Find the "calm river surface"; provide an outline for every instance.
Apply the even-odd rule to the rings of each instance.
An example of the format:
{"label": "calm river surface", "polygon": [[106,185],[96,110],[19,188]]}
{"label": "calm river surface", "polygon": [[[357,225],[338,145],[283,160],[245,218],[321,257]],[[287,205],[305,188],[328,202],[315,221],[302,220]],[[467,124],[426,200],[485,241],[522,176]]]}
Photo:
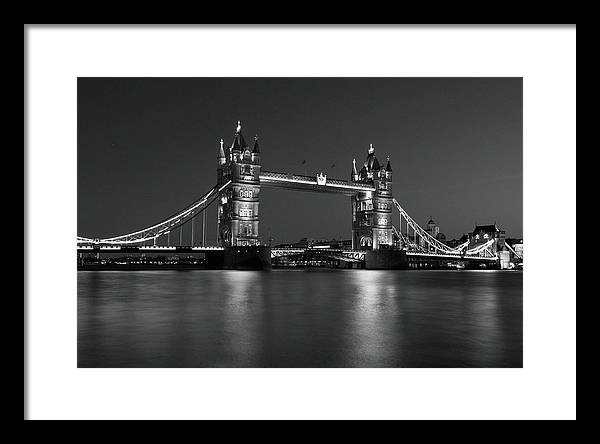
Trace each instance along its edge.
{"label": "calm river surface", "polygon": [[78,367],[522,367],[522,271],[468,271],[274,270],[269,272],[251,271],[78,271]]}

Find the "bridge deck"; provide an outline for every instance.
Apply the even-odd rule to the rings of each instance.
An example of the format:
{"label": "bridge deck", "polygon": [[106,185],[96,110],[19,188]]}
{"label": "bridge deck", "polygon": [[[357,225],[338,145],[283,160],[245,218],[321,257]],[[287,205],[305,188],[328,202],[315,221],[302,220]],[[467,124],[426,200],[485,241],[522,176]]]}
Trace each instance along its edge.
{"label": "bridge deck", "polygon": [[[76,252],[83,253],[97,252],[106,253],[137,253],[180,253],[185,252],[198,253],[214,251],[223,251],[224,247],[212,246],[131,246],[108,245],[79,245]],[[320,252],[324,254],[334,254],[363,260],[366,250],[346,250],[335,248],[272,248],[271,253],[272,257],[301,254],[308,252]],[[438,258],[479,260],[496,261],[497,257],[487,257],[472,255],[461,256],[460,254],[441,254],[410,251],[406,253],[409,256],[428,258]]]}
{"label": "bridge deck", "polygon": [[[274,257],[288,256],[302,254],[306,252],[318,252],[322,254],[345,256],[355,259],[364,260],[367,251],[363,250],[346,250],[334,248],[312,248],[273,248],[271,251],[271,256]],[[417,257],[435,259],[471,260],[497,261],[497,257],[487,257],[472,255],[448,254],[442,253],[430,253],[411,251],[406,252],[407,257]]]}
{"label": "bridge deck", "polygon": [[419,257],[432,258],[444,258],[460,260],[462,259],[467,260],[480,260],[495,261],[498,259],[495,257],[487,257],[471,255],[466,255],[462,256],[459,254],[454,255],[450,254],[423,253],[421,252],[407,252],[407,256]]}
{"label": "bridge deck", "polygon": [[170,252],[175,253],[188,252],[199,253],[213,251],[221,251],[225,249],[223,247],[209,246],[204,247],[198,246],[117,246],[119,245],[111,246],[103,245],[99,246],[83,245],[77,246],[77,252],[84,253],[94,252],[111,253],[133,253],[137,252],[144,253],[168,253]]}

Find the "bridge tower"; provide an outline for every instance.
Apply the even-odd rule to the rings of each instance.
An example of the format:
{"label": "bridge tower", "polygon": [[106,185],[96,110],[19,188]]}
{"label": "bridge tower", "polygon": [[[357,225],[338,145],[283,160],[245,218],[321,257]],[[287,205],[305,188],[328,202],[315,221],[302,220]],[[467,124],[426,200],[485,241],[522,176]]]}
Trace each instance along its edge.
{"label": "bridge tower", "polygon": [[392,248],[393,244],[392,217],[393,200],[392,191],[392,170],[390,161],[388,156],[386,168],[382,169],[371,144],[368,150],[367,157],[361,169],[357,172],[355,159],[353,163],[353,168],[351,174],[351,181],[365,183],[375,186],[375,191],[362,192],[352,197],[352,215],[353,221],[352,248],[362,250],[375,250]]}
{"label": "bridge tower", "polygon": [[218,239],[219,245],[224,247],[245,246],[260,246],[259,233],[259,204],[260,182],[260,150],[257,136],[256,135],[252,149],[247,144],[241,132],[241,124],[239,120],[232,144],[225,150],[223,146],[223,142],[221,138],[217,163],[217,183],[219,187],[231,180],[232,184],[220,193],[218,200],[217,220],[218,224]]}

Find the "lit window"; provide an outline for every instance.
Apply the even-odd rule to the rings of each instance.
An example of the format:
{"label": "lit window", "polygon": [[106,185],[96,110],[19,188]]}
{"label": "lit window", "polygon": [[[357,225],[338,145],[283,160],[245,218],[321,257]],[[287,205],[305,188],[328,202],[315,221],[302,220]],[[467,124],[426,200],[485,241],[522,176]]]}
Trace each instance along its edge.
{"label": "lit window", "polygon": [[243,198],[252,198],[253,194],[253,191],[251,190],[245,189],[241,189],[239,192],[239,196]]}

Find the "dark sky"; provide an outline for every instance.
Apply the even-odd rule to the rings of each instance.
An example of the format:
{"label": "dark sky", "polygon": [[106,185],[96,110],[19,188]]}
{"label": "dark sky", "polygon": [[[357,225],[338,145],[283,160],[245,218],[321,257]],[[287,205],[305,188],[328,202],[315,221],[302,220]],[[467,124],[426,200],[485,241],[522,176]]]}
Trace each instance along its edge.
{"label": "dark sky", "polygon": [[[330,176],[348,179],[354,156],[361,165],[371,142],[381,162],[389,153],[394,173],[393,185],[394,195],[417,222],[424,226],[431,215],[449,239],[472,230],[475,224],[496,223],[511,237],[522,237],[522,78],[78,78],[78,234],[95,238],[122,234],[151,225],[191,203],[214,185],[218,139],[231,143],[237,120],[241,120],[244,137],[250,142],[256,133],[260,134],[262,165],[265,170],[314,174],[322,170]],[[262,190],[260,232],[265,242],[270,231],[274,243],[295,241],[302,237],[350,239],[351,227],[350,199],[344,196],[266,189]],[[216,242],[215,207],[208,212],[207,240]]]}

